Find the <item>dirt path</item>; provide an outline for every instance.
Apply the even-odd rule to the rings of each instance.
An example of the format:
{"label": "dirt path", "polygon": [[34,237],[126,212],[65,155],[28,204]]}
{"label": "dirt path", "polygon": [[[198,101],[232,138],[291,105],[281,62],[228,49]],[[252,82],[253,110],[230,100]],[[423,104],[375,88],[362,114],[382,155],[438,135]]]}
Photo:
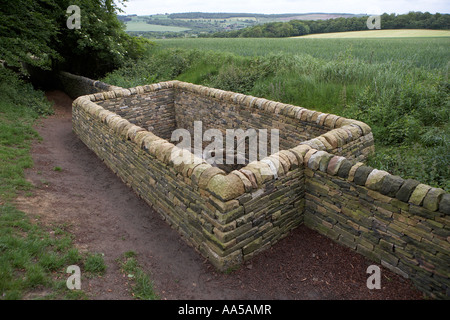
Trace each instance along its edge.
{"label": "dirt path", "polygon": [[[120,272],[116,260],[125,252],[131,250],[137,253],[139,262],[152,278],[159,296],[163,299],[368,299],[420,299],[423,295],[411,287],[412,283],[382,267],[382,290],[369,290],[366,286],[367,277],[366,270],[372,263],[361,256],[302,226],[272,248],[256,257],[248,264],[230,274],[219,273],[192,248],[187,245],[156,213],[103,164],[101,160],[82,143],[72,131],[71,120],[71,98],[59,91],[46,92],[48,99],[55,102],[55,115],[41,120],[35,128],[44,140],[34,143],[32,150],[35,167],[26,171],[27,178],[36,186],[32,196],[22,196],[17,199],[19,209],[37,216],[42,222],[63,224],[74,236],[74,243],[81,250],[103,253],[107,267],[107,273],[101,278],[83,280],[82,287],[92,299],[132,299],[126,279]],[[54,167],[60,167],[62,171],[55,171]]]}

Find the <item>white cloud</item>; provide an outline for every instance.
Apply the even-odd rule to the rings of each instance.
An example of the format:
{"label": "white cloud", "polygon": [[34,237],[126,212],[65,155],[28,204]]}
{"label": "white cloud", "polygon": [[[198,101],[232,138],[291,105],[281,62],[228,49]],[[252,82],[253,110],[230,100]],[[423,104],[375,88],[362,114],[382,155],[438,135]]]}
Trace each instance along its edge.
{"label": "white cloud", "polygon": [[412,11],[450,13],[450,2],[447,0],[414,0],[410,1],[406,0],[395,1],[385,0],[368,0],[364,1],[354,0],[335,1],[329,0],[317,0],[313,1],[295,0],[264,1],[256,0],[223,0],[219,1],[215,0],[166,0],[162,1],[134,0],[128,0],[124,9],[126,14],[133,14],[144,15],[160,13],[203,12],[230,12],[263,13],[304,13],[315,12],[338,13],[364,13],[377,14],[386,12],[400,14]]}

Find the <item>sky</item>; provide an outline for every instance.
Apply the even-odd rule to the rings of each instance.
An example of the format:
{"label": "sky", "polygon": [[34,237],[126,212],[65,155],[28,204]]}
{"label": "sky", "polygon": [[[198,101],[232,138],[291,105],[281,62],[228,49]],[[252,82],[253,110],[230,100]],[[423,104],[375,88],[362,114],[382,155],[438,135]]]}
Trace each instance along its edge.
{"label": "sky", "polygon": [[390,13],[403,14],[412,11],[417,11],[435,13],[450,13],[450,0],[346,0],[342,1],[326,0],[270,0],[266,1],[254,0],[141,0],[129,0],[125,3],[126,7],[120,6],[125,12],[124,14],[129,14],[148,15],[162,13],[201,12],[223,12],[246,13],[262,13],[266,14],[275,13],[306,13],[319,12],[326,13],[381,14],[385,12]]}

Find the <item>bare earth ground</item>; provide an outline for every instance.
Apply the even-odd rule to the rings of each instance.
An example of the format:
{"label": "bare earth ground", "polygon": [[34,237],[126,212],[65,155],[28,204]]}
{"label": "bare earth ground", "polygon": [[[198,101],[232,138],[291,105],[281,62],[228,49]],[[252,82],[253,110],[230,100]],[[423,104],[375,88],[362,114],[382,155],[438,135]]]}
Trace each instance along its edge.
{"label": "bare earth ground", "polygon": [[[181,299],[212,300],[226,299],[247,300],[255,299],[320,300],[422,299],[422,294],[413,288],[411,282],[381,267],[381,290],[368,290],[366,268],[373,263],[356,253],[303,226],[298,228],[272,248],[260,254],[249,263],[229,274],[219,273],[191,247],[184,242],[175,230],[171,229],[165,221],[105,166],[99,158],[82,143],[72,131],[71,120],[71,98],[59,91],[51,91],[47,93],[48,99],[55,102],[55,115],[39,121],[35,128],[44,140],[33,143],[32,154],[35,166],[26,172],[27,179],[36,186],[31,196],[22,195],[17,200],[18,208],[36,218],[45,225],[57,224],[64,225],[74,237],[74,243],[80,251],[103,252],[107,270],[104,276],[91,279],[82,277],[82,288],[91,299],[114,300],[133,299],[125,276],[120,272],[116,259],[121,257],[124,252],[132,250],[137,253],[139,262],[154,282],[156,291],[161,299],[177,300]],[[63,171],[55,171],[54,167],[60,167]]]}

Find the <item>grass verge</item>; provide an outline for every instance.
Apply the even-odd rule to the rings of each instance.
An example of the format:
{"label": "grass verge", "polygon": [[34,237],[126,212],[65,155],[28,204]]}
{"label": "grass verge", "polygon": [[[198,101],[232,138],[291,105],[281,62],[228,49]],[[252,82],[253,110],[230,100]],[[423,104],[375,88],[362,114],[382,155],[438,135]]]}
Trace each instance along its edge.
{"label": "grass verge", "polygon": [[126,251],[121,258],[117,260],[123,273],[129,278],[131,284],[132,296],[137,299],[142,300],[155,300],[159,299],[158,295],[155,293],[153,284],[150,278],[143,270],[139,265],[137,260],[136,253],[132,251]]}
{"label": "grass verge", "polygon": [[66,285],[66,281],[69,276],[66,272],[68,265],[79,265],[87,275],[97,275],[103,272],[105,268],[102,257],[97,255],[83,255],[73,246],[71,234],[67,230],[67,226],[59,225],[47,226],[42,224],[36,219],[32,219],[26,214],[15,207],[14,200],[19,192],[26,192],[34,187],[25,179],[24,170],[33,166],[30,150],[31,142],[39,137],[33,126],[35,120],[42,116],[52,114],[52,107],[41,91],[34,90],[31,85],[19,79],[15,74],[8,70],[0,68],[0,300],[35,299],[86,299],[87,295],[81,290],[69,290]]}

